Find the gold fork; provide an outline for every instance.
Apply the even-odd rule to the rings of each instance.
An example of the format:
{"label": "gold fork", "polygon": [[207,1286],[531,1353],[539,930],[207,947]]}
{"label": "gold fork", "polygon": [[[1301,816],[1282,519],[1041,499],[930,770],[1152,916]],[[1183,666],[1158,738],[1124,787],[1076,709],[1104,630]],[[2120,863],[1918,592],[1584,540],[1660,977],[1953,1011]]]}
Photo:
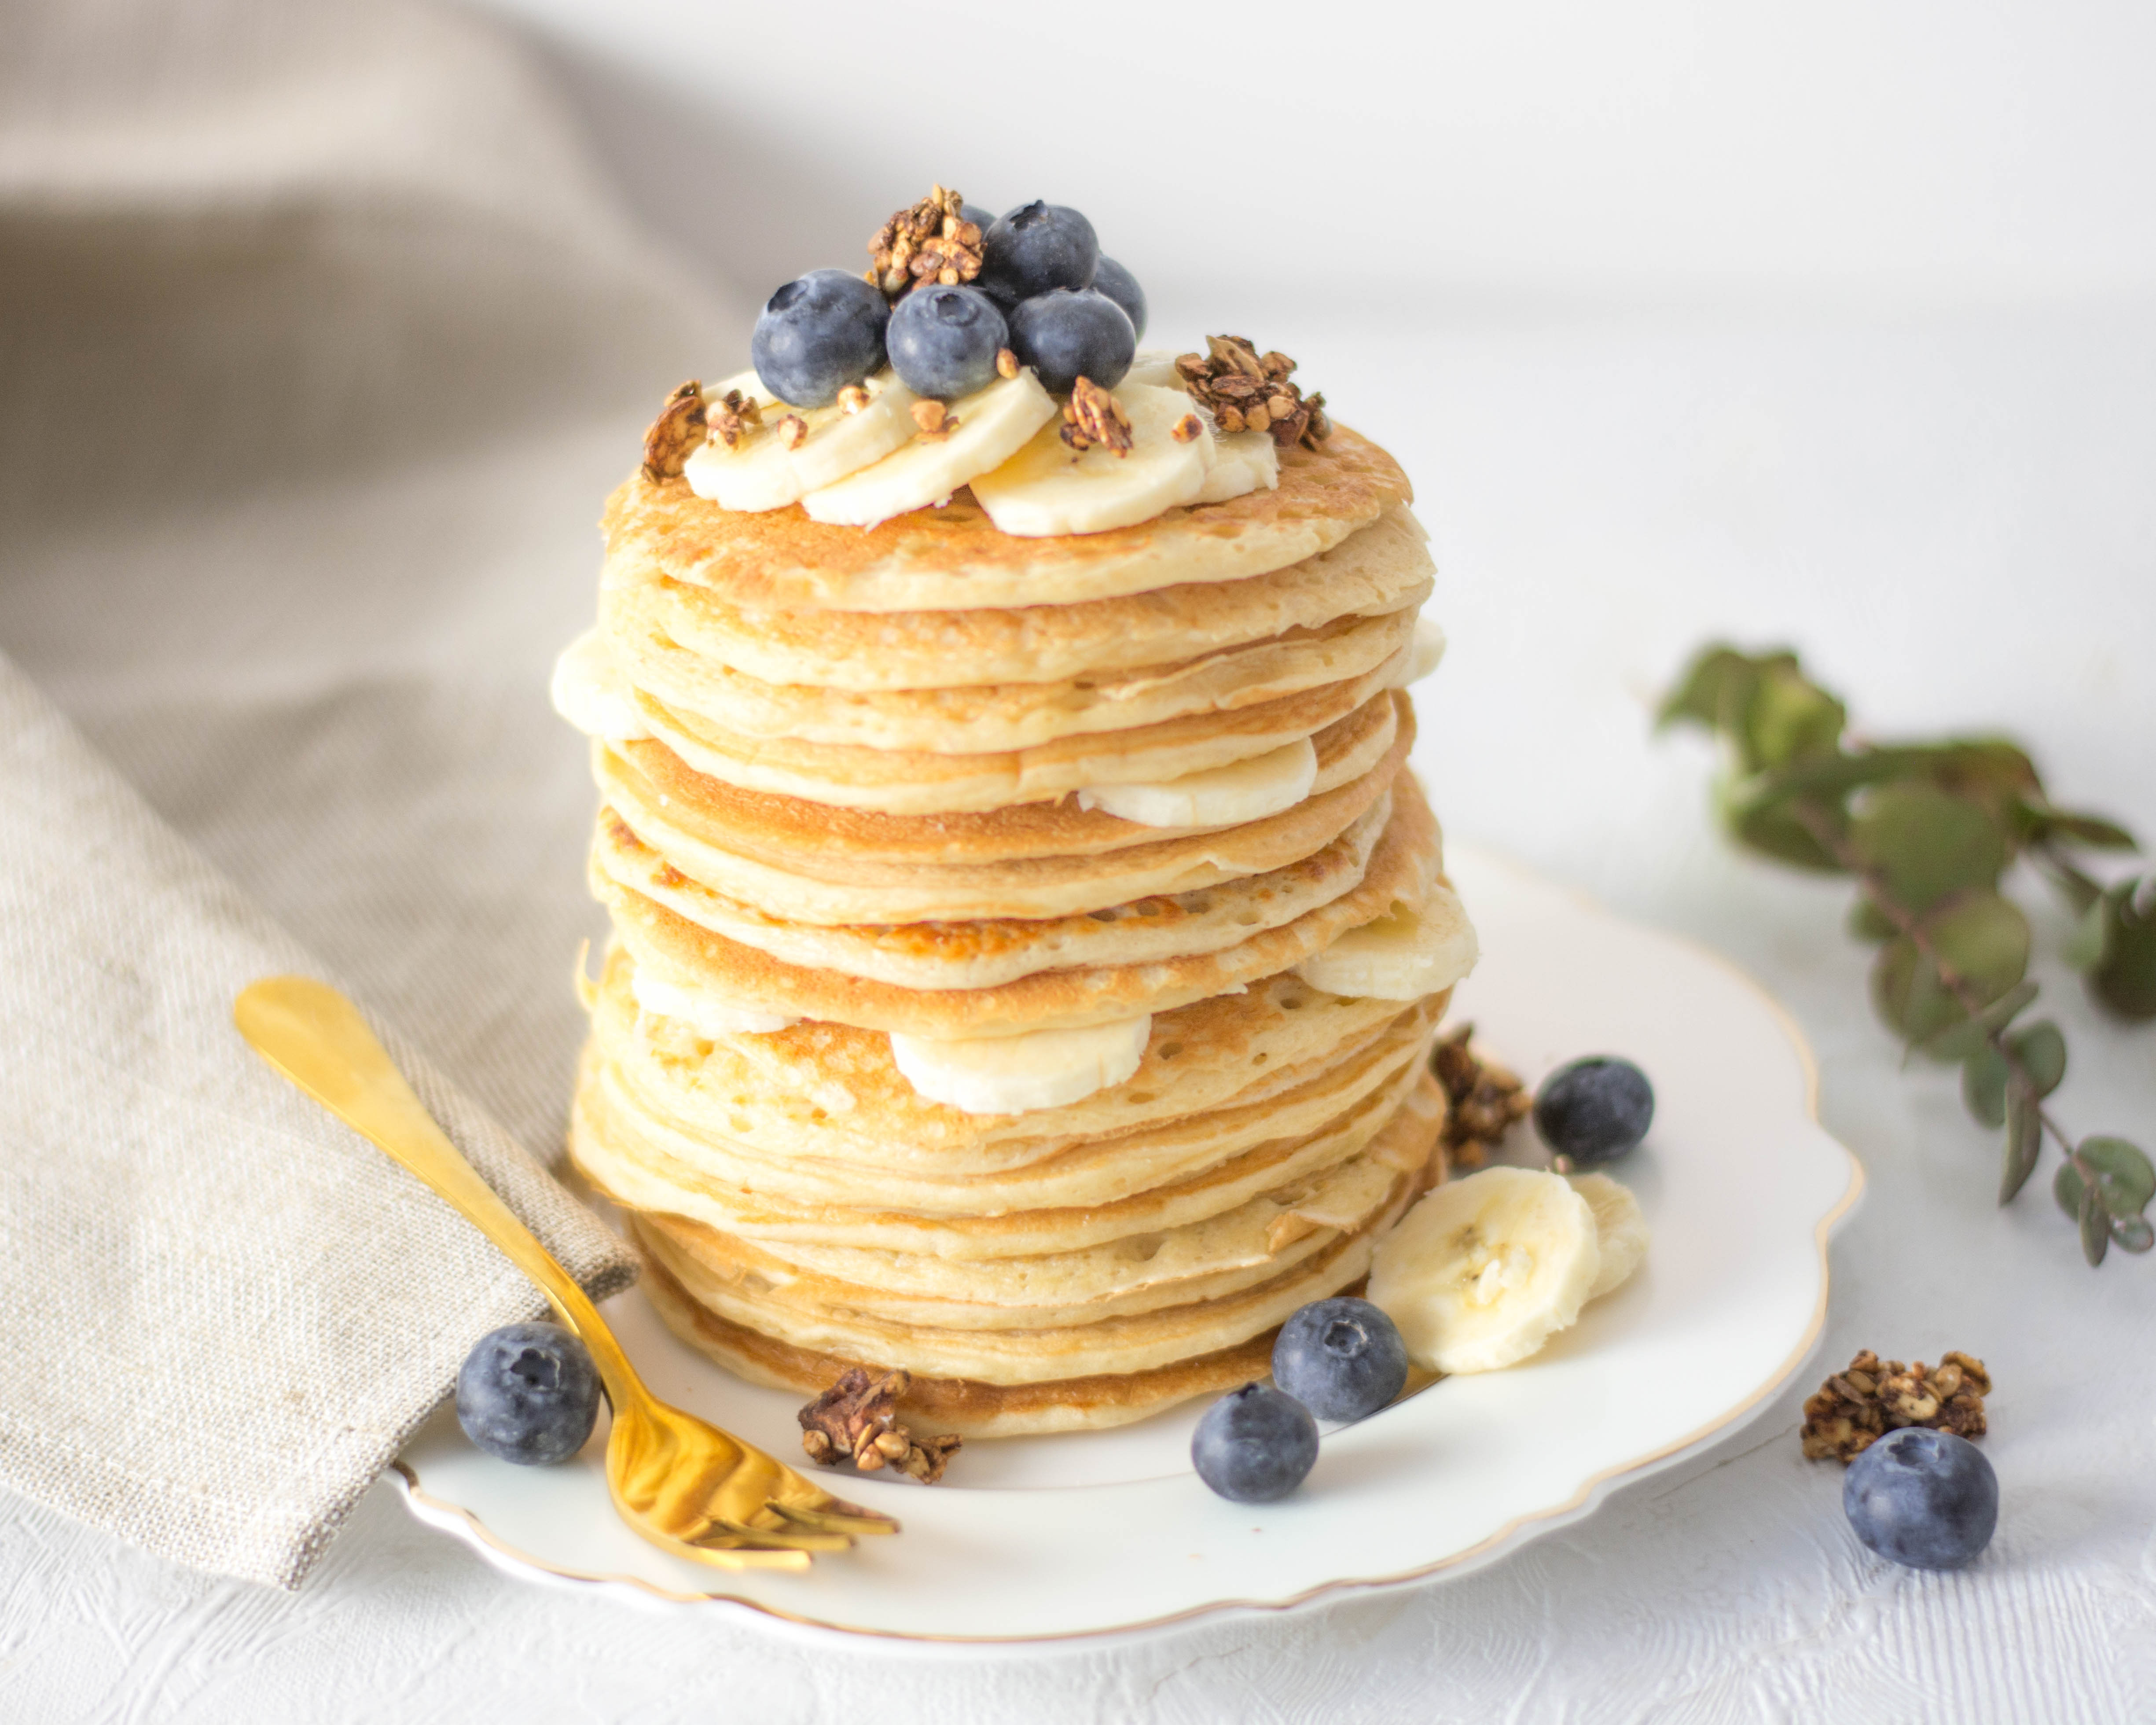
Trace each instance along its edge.
{"label": "gold fork", "polygon": [[896,1533],[897,1522],[842,1502],[762,1451],[649,1394],[588,1296],[444,1136],[351,1002],[325,983],[285,975],[253,983],[235,999],[234,1020],[243,1037],[276,1070],[427,1183],[479,1229],[536,1285],[592,1353],[613,1412],[605,1469],[613,1500],[624,1521],[647,1540],[679,1557],[724,1568],[807,1568],[813,1552],[846,1549],[856,1535]]}

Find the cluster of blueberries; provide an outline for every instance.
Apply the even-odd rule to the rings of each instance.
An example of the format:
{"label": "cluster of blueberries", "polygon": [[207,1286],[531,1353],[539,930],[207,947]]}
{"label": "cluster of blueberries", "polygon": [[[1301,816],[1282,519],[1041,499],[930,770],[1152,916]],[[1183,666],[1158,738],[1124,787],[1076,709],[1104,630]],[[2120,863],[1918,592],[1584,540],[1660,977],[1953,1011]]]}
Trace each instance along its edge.
{"label": "cluster of blueberries", "polygon": [[982,268],[973,285],[917,286],[891,307],[879,287],[856,273],[833,268],[815,270],[778,289],[759,315],[751,343],[751,360],[764,388],[789,406],[819,408],[888,364],[915,394],[948,401],[985,388],[996,378],[998,354],[1009,347],[1050,393],[1068,393],[1080,376],[1111,389],[1128,371],[1147,321],[1146,296],[1127,269],[1102,254],[1091,223],[1078,210],[1035,200],[997,218],[971,204],[962,213],[982,230]]}
{"label": "cluster of blueberries", "polygon": [[[1295,1490],[1316,1463],[1320,1419],[1342,1423],[1363,1419],[1390,1404],[1404,1387],[1410,1362],[1397,1326],[1379,1307],[1363,1299],[1339,1296],[1301,1307],[1281,1327],[1271,1357],[1272,1387],[1252,1382],[1220,1399],[1200,1420],[1190,1450],[1198,1475],[1219,1496],[1240,1502],[1272,1502]],[[1844,1478],[1843,1509],[1856,1537],[1879,1556],[1909,1567],[1946,1570],[1970,1563],[1988,1544],[1997,1524],[1998,1487],[1992,1466],[1974,1445],[1950,1433],[1910,1427],[1889,1433],[1857,1455]],[[603,1389],[588,1349],[572,1332],[552,1323],[511,1324],[484,1337],[465,1361],[455,1385],[458,1419],[472,1443],[487,1453],[520,1465],[554,1464],[576,1455],[593,1432]],[[1618,1057],[1592,1056],[1559,1068],[1537,1091],[1534,1127],[1554,1153],[1589,1167],[1626,1154],[1644,1139],[1654,1114],[1653,1089],[1639,1067]]]}

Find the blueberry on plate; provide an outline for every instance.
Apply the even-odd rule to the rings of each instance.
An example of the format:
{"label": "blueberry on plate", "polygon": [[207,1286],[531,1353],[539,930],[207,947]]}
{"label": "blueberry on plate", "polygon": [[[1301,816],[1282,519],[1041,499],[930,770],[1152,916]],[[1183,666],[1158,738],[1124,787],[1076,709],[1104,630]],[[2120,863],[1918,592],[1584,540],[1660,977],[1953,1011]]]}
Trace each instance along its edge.
{"label": "blueberry on plate", "polygon": [[1994,1468],[1974,1445],[1953,1434],[1916,1426],[1893,1430],[1869,1445],[1852,1461],[1844,1477],[1843,1509],[1857,1538],[1875,1553],[1902,1565],[1926,1569],[1948,1569],[1968,1564],[1987,1546],[1996,1527],[1999,1490]]}
{"label": "blueberry on plate", "polygon": [[1546,1077],[1536,1096],[1532,1113],[1536,1131],[1551,1149],[1578,1168],[1609,1161],[1630,1151],[1645,1138],[1653,1117],[1655,1104],[1651,1085],[1637,1066],[1619,1057],[1603,1055],[1576,1060]]}
{"label": "blueberry on plate", "polygon": [[1271,1359],[1276,1387],[1322,1419],[1342,1421],[1359,1420],[1388,1404],[1405,1385],[1409,1358],[1398,1327],[1389,1316],[1367,1300],[1342,1296],[1304,1305],[1286,1321],[1278,1335]]}
{"label": "blueberry on plate", "polygon": [[1060,288],[1084,289],[1092,285],[1099,257],[1098,242],[1091,223],[1077,210],[1036,200],[1006,213],[984,231],[978,285],[1007,305]]}
{"label": "blueberry on plate", "polygon": [[996,354],[1009,344],[1008,328],[1003,314],[986,295],[967,286],[932,285],[916,289],[896,304],[885,334],[890,361],[900,380],[917,394],[947,401],[973,393],[996,380]]}
{"label": "blueberry on plate", "polygon": [[811,408],[829,405],[842,389],[861,381],[883,367],[888,306],[882,292],[860,275],[838,269],[816,270],[779,288],[768,300],[755,326],[751,343],[751,361],[763,386],[788,405]]}
{"label": "blueberry on plate", "polygon": [[504,1326],[482,1338],[470,1353],[457,1377],[455,1398],[459,1422],[473,1444],[490,1455],[518,1465],[544,1465],[565,1461],[580,1450],[593,1429],[601,1394],[600,1381],[586,1345],[571,1332],[554,1323],[538,1322]]}
{"label": "blueberry on plate", "polygon": [[1099,260],[1091,285],[1121,307],[1132,324],[1137,338],[1142,340],[1147,326],[1147,308],[1144,291],[1128,270],[1112,259],[1102,255]]}
{"label": "blueberry on plate", "polygon": [[1238,1502],[1270,1502],[1290,1493],[1310,1471],[1318,1452],[1318,1433],[1311,1413],[1301,1403],[1278,1390],[1253,1382],[1221,1398],[1203,1416],[1192,1439],[1192,1461],[1200,1478],[1218,1495]]}
{"label": "blueberry on plate", "polygon": [[1096,290],[1059,289],[1019,302],[1009,317],[1011,344],[1020,362],[1034,367],[1044,387],[1054,393],[1068,393],[1081,375],[1103,388],[1112,389],[1127,372],[1136,352],[1137,335],[1130,320],[1114,301]]}

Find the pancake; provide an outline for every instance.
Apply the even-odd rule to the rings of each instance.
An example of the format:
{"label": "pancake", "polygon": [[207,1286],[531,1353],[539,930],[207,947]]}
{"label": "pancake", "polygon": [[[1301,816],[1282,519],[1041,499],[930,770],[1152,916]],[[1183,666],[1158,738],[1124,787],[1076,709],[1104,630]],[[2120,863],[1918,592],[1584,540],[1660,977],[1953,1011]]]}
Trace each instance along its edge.
{"label": "pancake", "polygon": [[[1115,1202],[1163,1183],[1199,1176],[1268,1144],[1307,1138],[1348,1122],[1373,1096],[1409,1076],[1430,1044],[1436,1014],[1417,1006],[1336,1059],[1295,1070],[1291,1083],[1212,1109],[1075,1141],[1019,1141],[994,1154],[932,1158],[889,1150],[862,1159],[788,1154],[754,1140],[716,1132],[677,1115],[633,1062],[611,1060],[596,1045],[586,1055],[572,1111],[569,1148],[589,1178],[628,1205],[667,1209],[726,1231],[757,1205],[794,1211],[844,1212],[853,1218],[901,1209],[927,1217],[1004,1214]],[[814,1243],[814,1236],[780,1219],[755,1237]]]}
{"label": "pancake", "polygon": [[1342,1235],[1366,1230],[1395,1202],[1400,1175],[1423,1176],[1444,1117],[1443,1092],[1426,1076],[1368,1151],[1314,1180],[1263,1194],[1237,1210],[1183,1228],[1073,1252],[1022,1258],[962,1260],[817,1245],[753,1243],[679,1217],[664,1217],[657,1224],[707,1272],[783,1304],[842,1307],[882,1320],[945,1328],[1052,1328],[1240,1292],[1312,1258]]}
{"label": "pancake", "polygon": [[813,522],[798,506],[759,513],[731,512],[695,495],[684,480],[633,476],[612,495],[603,517],[607,586],[636,585],[662,579],[705,585],[742,607],[895,612],[1014,608],[1087,602],[1189,583],[1235,581],[1286,567],[1326,551],[1413,496],[1404,474],[1386,451],[1337,424],[1321,449],[1281,451],[1278,486],[1219,504],[1175,508],[1133,527],[1056,538],[1017,538],[1000,533],[963,488],[943,508],[917,510],[867,530]]}
{"label": "pancake", "polygon": [[891,691],[870,691],[767,682],[700,658],[686,649],[637,636],[614,641],[618,662],[634,687],[678,715],[703,719],[714,729],[744,738],[793,740],[835,747],[969,754],[1023,750],[1072,737],[1126,732],[1201,713],[1232,711],[1311,689],[1405,668],[1417,618],[1411,609],[1372,617],[1345,616],[1175,662],[1149,664],[1120,671],[1086,672],[1069,679]]}
{"label": "pancake", "polygon": [[1075,916],[853,926],[795,923],[718,894],[675,870],[610,809],[602,809],[590,867],[612,882],[660,905],[697,927],[756,948],[787,964],[830,969],[904,987],[993,988],[1046,969],[1141,963],[1214,952],[1291,922],[1358,886],[1397,799],[1406,794],[1412,774],[1396,779],[1393,797],[1368,809],[1329,845],[1287,866],[1191,893],[1151,897]]}
{"label": "pancake", "polygon": [[[971,1440],[1105,1430],[1142,1420],[1181,1402],[1267,1377],[1273,1337],[1267,1332],[1238,1346],[1143,1372],[1113,1372],[1086,1378],[1007,1386],[915,1374],[897,1411],[911,1427],[922,1432],[957,1434]],[[830,1388],[856,1360],[788,1344],[698,1306],[647,1246],[641,1288],[661,1318],[683,1343],[748,1383],[814,1398]],[[642,1243],[644,1219],[631,1217],[630,1230]]]}
{"label": "pancake", "polygon": [[976,816],[889,817],[738,790],[697,774],[657,743],[594,744],[595,770],[606,799],[638,835],[685,877],[788,920],[829,925],[1048,917],[1078,914],[1157,895],[1186,892],[1283,867],[1326,847],[1387,793],[1412,743],[1412,726],[1403,726],[1386,755],[1367,774],[1266,819],[1224,829],[1167,832],[1064,804],[1029,804]]}
{"label": "pancake", "polygon": [[1419,907],[1439,875],[1437,826],[1408,778],[1394,799],[1392,816],[1359,884],[1294,921],[1214,951],[1119,965],[1042,969],[992,988],[966,988],[952,977],[942,986],[908,986],[823,968],[797,966],[706,929],[604,875],[594,875],[593,887],[609,910],[617,937],[637,961],[665,981],[725,1003],[795,1018],[822,1019],[942,1040],[1080,1027],[1168,1011],[1281,973],[1322,951],[1341,935],[1405,906]]}
{"label": "pancake", "polygon": [[646,693],[635,697],[643,726],[693,769],[730,785],[838,806],[899,814],[985,812],[1052,798],[1093,786],[1161,782],[1252,757],[1307,737],[1323,750],[1327,730],[1354,726],[1358,737],[1376,726],[1394,724],[1401,708],[1389,692],[1389,662],[1366,675],[1225,711],[1209,711],[1106,735],[1083,732],[1022,750],[959,754],[820,744],[790,739],[747,737],[669,708]]}
{"label": "pancake", "polygon": [[1189,584],[1072,605],[1033,603],[1005,609],[875,613],[750,608],[709,587],[667,579],[607,588],[601,596],[601,624],[619,644],[674,645],[708,663],[773,684],[803,684],[844,690],[916,690],[986,683],[1040,683],[1193,659],[1211,651],[1324,624],[1343,615],[1377,616],[1417,607],[1430,595],[1433,570],[1424,531],[1407,509],[1395,506],[1331,549],[1283,568],[1231,582]]}
{"label": "pancake", "polygon": [[[1152,1167],[1139,1157],[1097,1151],[1036,1166],[955,1183],[942,1211],[891,1207],[898,1183],[844,1169],[838,1199],[810,1194],[816,1171],[767,1162],[756,1187],[703,1173],[687,1162],[652,1153],[650,1140],[628,1133],[604,1084],[580,1091],[570,1140],[572,1159],[598,1189],[627,1208],[685,1215],[730,1235],[759,1241],[835,1245],[960,1259],[1022,1257],[1075,1250],[1182,1226],[1230,1211],[1267,1191],[1319,1174],[1362,1153],[1417,1080],[1426,1046],[1419,1040],[1378,1074],[1382,1081],[1314,1129],[1293,1132],[1283,1120],[1252,1147],[1190,1171]],[[973,1207],[963,1197],[968,1183],[979,1194]],[[1046,1204],[1060,1189],[1075,1201]]]}
{"label": "pancake", "polygon": [[593,1048],[666,1118],[712,1142],[754,1142],[766,1156],[898,1170],[921,1168],[964,1172],[1032,1163],[1087,1142],[1278,1096],[1350,1057],[1432,1006],[1327,995],[1288,975],[1157,1016],[1138,1069],[1130,1080],[1067,1106],[1016,1115],[969,1114],[920,1096],[895,1065],[885,1034],[813,1020],[775,1033],[709,1038],[671,1019],[640,1013],[629,991],[630,958],[614,952],[591,999]]}

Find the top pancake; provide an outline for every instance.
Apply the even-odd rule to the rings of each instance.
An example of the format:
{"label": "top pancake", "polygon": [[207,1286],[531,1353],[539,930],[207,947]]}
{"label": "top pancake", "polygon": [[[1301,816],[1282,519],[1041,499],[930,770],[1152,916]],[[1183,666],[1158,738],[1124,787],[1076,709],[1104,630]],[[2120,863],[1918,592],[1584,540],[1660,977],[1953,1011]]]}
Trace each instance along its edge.
{"label": "top pancake", "polygon": [[602,624],[636,657],[636,642],[669,644],[716,665],[768,683],[860,691],[919,690],[993,683],[1040,683],[1188,660],[1224,648],[1321,625],[1342,615],[1381,616],[1419,605],[1430,595],[1434,572],[1424,529],[1402,506],[1327,550],[1285,567],[1235,581],[1190,583],[1072,604],[1040,604],[975,610],[868,613],[749,607],[706,586],[669,579],[607,588],[601,598]]}
{"label": "top pancake", "polygon": [[683,479],[653,482],[639,472],[614,492],[605,512],[606,586],[634,586],[664,579],[711,587],[736,605],[878,613],[1067,605],[1193,583],[1234,582],[1294,564],[1334,547],[1413,495],[1403,470],[1383,449],[1339,425],[1319,449],[1282,451],[1279,485],[1219,504],[1178,507],[1136,526],[1091,534],[1029,539],[1002,534],[963,488],[945,508],[915,510],[870,530],[811,522],[798,506],[760,513],[730,511],[695,495]]}

